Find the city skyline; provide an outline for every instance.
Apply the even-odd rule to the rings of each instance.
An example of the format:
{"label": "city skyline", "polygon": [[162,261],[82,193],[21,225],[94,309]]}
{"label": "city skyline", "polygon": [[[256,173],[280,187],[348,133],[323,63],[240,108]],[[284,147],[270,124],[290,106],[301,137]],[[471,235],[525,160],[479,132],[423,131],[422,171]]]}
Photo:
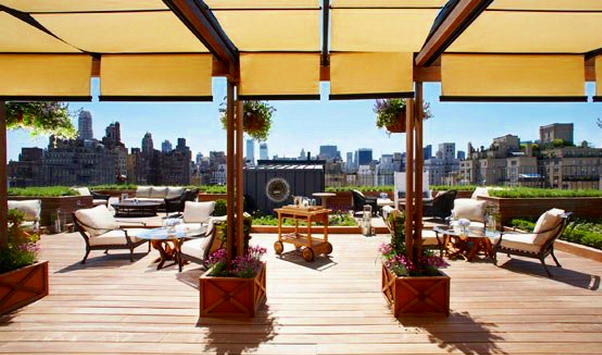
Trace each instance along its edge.
{"label": "city skyline", "polygon": [[[602,116],[602,105],[598,103],[442,103],[438,101],[440,90],[439,84],[425,84],[425,101],[430,102],[434,117],[424,122],[424,145],[454,142],[457,150],[465,150],[469,141],[476,148],[489,145],[493,138],[511,134],[519,136],[522,141],[532,141],[539,138],[539,126],[555,123],[575,123],[575,144],[588,140],[594,147],[601,147],[602,130],[596,125],[596,119]],[[342,157],[363,147],[371,148],[375,158],[385,154],[405,151],[405,134],[393,134],[389,136],[375,125],[375,114],[371,111],[375,100],[331,101],[323,99],[319,101],[269,101],[276,109],[270,134],[267,141],[270,158],[276,155],[289,158],[298,157],[302,149],[317,157],[320,145],[336,145]],[[82,108],[92,113],[94,138],[101,139],[106,127],[111,123],[120,122],[123,142],[127,148],[139,147],[146,132],[151,132],[154,142],[175,141],[179,138],[185,138],[194,156],[200,152],[205,156],[211,151],[226,151],[226,133],[221,126],[218,109],[225,94],[225,83],[217,77],[213,86],[214,100],[210,103],[101,103],[97,101],[98,82],[93,79],[94,101],[90,103],[69,103],[72,110]],[[20,131],[9,131],[7,138],[7,158],[16,161],[23,147],[48,147],[48,137],[32,140],[28,132]],[[587,84],[588,95],[593,93],[593,85]],[[322,83],[323,98],[328,84]],[[75,114],[73,121],[76,128],[78,118]],[[259,144],[256,143],[256,159]]]}

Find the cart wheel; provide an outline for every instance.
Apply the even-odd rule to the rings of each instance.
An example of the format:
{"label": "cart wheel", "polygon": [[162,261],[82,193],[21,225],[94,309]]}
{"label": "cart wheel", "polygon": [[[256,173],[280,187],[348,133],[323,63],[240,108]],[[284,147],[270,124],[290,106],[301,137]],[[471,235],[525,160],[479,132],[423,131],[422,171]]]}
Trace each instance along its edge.
{"label": "cart wheel", "polygon": [[332,253],[333,249],[332,244],[328,242],[326,244],[326,249],[324,253],[324,254],[328,255],[328,254]]}
{"label": "cart wheel", "polygon": [[306,248],[302,251],[302,255],[305,261],[310,262],[314,260],[314,253],[312,249],[310,248]]}
{"label": "cart wheel", "polygon": [[275,253],[278,255],[281,255],[283,251],[283,243],[279,241],[276,241],[274,244]]}

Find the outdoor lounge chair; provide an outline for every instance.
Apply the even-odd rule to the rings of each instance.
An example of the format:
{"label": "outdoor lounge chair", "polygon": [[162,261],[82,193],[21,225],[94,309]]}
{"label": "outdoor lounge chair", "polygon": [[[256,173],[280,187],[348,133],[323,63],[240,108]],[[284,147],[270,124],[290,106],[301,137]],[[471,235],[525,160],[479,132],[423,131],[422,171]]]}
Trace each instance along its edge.
{"label": "outdoor lounge chair", "polygon": [[36,233],[39,232],[40,223],[41,209],[42,203],[40,199],[34,199],[30,200],[7,200],[8,209],[16,209],[20,211],[24,214],[23,219],[21,226],[24,230],[29,231]]}
{"label": "outdoor lounge chair", "polygon": [[110,196],[111,195],[107,195],[101,194],[91,190],[87,187],[73,187],[72,189],[76,191],[82,196],[92,196],[93,200],[93,206],[104,205],[108,207]]}
{"label": "outdoor lounge chair", "polygon": [[433,199],[428,203],[423,204],[423,217],[432,217],[442,219],[442,220],[450,216],[454,203],[457,192],[456,190],[450,190],[441,192]]}
{"label": "outdoor lounge chair", "polygon": [[205,261],[208,256],[215,237],[214,223],[211,216],[215,207],[215,201],[201,202],[196,202],[186,201],[184,205],[184,210],[182,216],[182,224],[187,230],[196,229],[200,230],[206,227],[205,237],[186,239],[181,240],[180,251],[179,270],[182,271],[183,261],[192,261],[201,264]]}
{"label": "outdoor lounge chair", "polygon": [[184,206],[186,201],[196,201],[199,191],[198,187],[191,189],[187,189],[184,193],[179,196],[164,199],[165,202],[166,214],[177,212],[178,214],[184,212]]}
{"label": "outdoor lounge chair", "polygon": [[463,218],[470,220],[470,228],[475,229],[483,229],[485,226],[485,217],[487,206],[487,201],[470,198],[458,198],[453,201],[453,208],[451,212],[451,220],[454,221]]}
{"label": "outdoor lounge chair", "polygon": [[201,237],[180,240],[178,264],[179,268],[179,272],[182,272],[183,266],[186,261],[193,262],[204,266],[205,262],[213,250],[214,243],[216,239],[217,229],[217,224],[210,219],[207,225],[205,235]]}
{"label": "outdoor lounge chair", "polygon": [[358,190],[352,189],[353,207],[354,214],[363,213],[364,205],[370,205],[372,208],[372,215],[376,215],[378,211],[377,198],[375,197],[368,197]]}
{"label": "outdoor lounge chair", "polygon": [[[95,207],[86,209],[79,209],[73,213],[73,220],[76,227],[85,242],[86,251],[81,263],[85,264],[87,258],[91,250],[105,250],[105,254],[111,249],[130,249],[130,261],[134,262],[133,255],[133,249],[149,241],[136,237],[149,230],[142,228],[122,228],[105,205],[100,205]],[[150,243],[148,249],[150,253]]]}
{"label": "outdoor lounge chair", "polygon": [[570,212],[566,213],[562,210],[558,209],[552,209],[543,213],[539,218],[532,233],[510,233],[502,234],[494,243],[493,249],[495,253],[506,253],[510,258],[510,255],[515,255],[539,259],[549,277],[553,277],[546,265],[544,260],[548,255],[552,255],[554,261],[558,267],[562,267],[554,254],[554,242],[562,233],[571,214]]}

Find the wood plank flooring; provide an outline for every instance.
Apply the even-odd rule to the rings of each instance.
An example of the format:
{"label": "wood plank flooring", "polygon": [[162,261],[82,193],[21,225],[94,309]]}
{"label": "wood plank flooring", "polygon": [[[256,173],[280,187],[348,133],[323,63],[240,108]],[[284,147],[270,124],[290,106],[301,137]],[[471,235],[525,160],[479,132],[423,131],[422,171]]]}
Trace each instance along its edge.
{"label": "wood plank flooring", "polygon": [[468,262],[452,260],[446,272],[451,276],[451,314],[449,318],[410,318],[394,319],[380,292],[380,264],[377,253],[378,245],[388,239],[384,236],[330,235],[334,250],[330,258],[319,256],[314,263],[307,263],[287,244],[282,259],[274,255],[272,246],[276,235],[255,234],[251,242],[268,247],[268,303],[257,317],[252,319],[199,318],[197,280],[201,272],[198,265],[188,264],[180,274],[174,265],[157,271],[153,262],[158,255],[156,251],[146,254],[147,246],[138,247],[135,262],[130,263],[127,251],[110,251],[108,255],[93,250],[86,265],[79,265],[83,252],[83,241],[76,233],[42,236],[42,259],[50,260],[50,295],[43,299],[18,311],[0,318],[0,354],[362,354],[602,354],[602,294],[600,289],[601,263],[560,252],[556,253],[564,268],[550,267],[556,278],[548,280],[537,260],[499,257],[500,268],[487,261]]}

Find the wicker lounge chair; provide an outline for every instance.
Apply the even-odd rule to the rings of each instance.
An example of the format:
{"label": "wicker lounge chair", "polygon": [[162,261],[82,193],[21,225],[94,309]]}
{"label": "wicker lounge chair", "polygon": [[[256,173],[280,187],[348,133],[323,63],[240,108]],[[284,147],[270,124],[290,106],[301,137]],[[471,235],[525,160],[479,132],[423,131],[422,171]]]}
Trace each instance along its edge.
{"label": "wicker lounge chair", "polygon": [[510,255],[515,255],[539,259],[548,276],[553,277],[545,263],[545,258],[550,254],[557,266],[562,267],[554,254],[554,242],[562,233],[571,214],[559,209],[552,209],[543,213],[539,218],[534,229],[533,233],[510,233],[502,234],[494,243],[493,249],[495,253],[506,253],[510,258]]}

